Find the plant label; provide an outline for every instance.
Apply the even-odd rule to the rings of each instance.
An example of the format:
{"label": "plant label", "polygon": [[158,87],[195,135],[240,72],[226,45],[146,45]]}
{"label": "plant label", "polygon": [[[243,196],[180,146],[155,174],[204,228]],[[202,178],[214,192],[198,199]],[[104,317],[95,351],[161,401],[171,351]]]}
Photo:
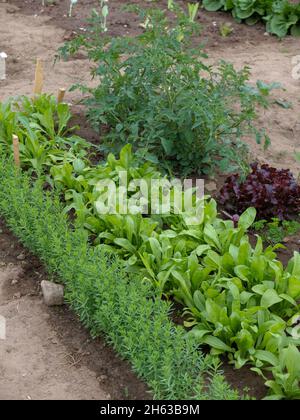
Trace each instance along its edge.
{"label": "plant label", "polygon": [[1,52],[0,55],[0,80],[5,80],[6,78],[6,62],[7,54],[5,52]]}
{"label": "plant label", "polygon": [[5,340],[6,336],[6,319],[4,317],[0,315],[0,340]]}

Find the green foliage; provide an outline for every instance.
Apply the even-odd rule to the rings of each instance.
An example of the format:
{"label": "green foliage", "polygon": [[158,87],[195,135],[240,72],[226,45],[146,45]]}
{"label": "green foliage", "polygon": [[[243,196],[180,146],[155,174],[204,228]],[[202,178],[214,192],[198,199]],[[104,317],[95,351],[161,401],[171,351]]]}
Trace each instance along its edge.
{"label": "green foliage", "polygon": [[144,32],[136,37],[123,36],[118,38],[111,38],[101,35],[100,23],[94,18],[88,31],[73,40],[60,49],[60,55],[65,58],[83,48],[93,63],[93,74],[100,82],[98,86],[90,89],[84,86],[75,86],[90,95],[82,101],[88,107],[88,117],[94,127],[101,131],[102,145],[103,150],[118,153],[126,143],[132,144],[137,154],[154,163],[158,163],[166,170],[171,170],[183,175],[210,172],[218,166],[223,172],[242,168],[247,158],[247,147],[241,140],[244,135],[252,133],[258,138],[259,134],[253,124],[256,114],[257,103],[267,106],[267,102],[259,91],[248,87],[249,71],[247,67],[237,72],[230,63],[221,62],[217,70],[205,65],[203,60],[205,56],[201,48],[194,48],[192,36],[199,31],[197,24],[174,5],[172,10],[177,14],[176,23],[169,21],[164,10],[138,10],[143,24]]}
{"label": "green foliage", "polygon": [[[93,167],[88,161],[76,156],[72,163],[54,163],[50,169],[46,166],[42,175],[32,189],[27,175],[15,174],[8,163],[0,162],[0,209],[27,246],[41,256],[43,260],[66,281],[70,301],[85,323],[93,329],[98,325],[101,330],[110,331],[112,324],[115,329],[108,334],[116,347],[124,355],[128,344],[128,354],[139,374],[144,376],[158,395],[183,396],[184,388],[190,398],[193,381],[183,375],[189,365],[193,366],[196,343],[209,345],[214,358],[225,352],[237,369],[249,363],[255,372],[262,375],[270,369],[274,379],[267,383],[274,397],[298,398],[297,382],[299,378],[298,371],[286,363],[285,355],[300,344],[300,339],[294,329],[300,313],[300,255],[296,252],[285,268],[276,257],[276,250],[281,244],[263,248],[262,238],[258,236],[256,246],[251,245],[246,231],[255,223],[256,211],[250,207],[241,215],[237,224],[218,217],[216,202],[208,197],[193,197],[193,206],[178,214],[172,206],[170,212],[144,216],[142,211],[115,214],[99,212],[99,207],[111,199],[105,191],[99,191],[98,184],[102,179],[115,181],[117,190],[122,188],[122,171],[127,173],[126,187],[135,178],[145,180],[146,184],[156,178],[167,180],[148,162],[143,162],[133,154],[131,145],[127,144],[121,151],[118,159],[110,153],[106,162]],[[163,294],[166,300],[174,299],[184,306],[184,321],[189,330],[185,341],[194,345],[183,350],[192,352],[191,359],[184,354],[185,360],[180,363],[181,351],[172,366],[173,359],[160,364],[161,348],[166,343],[155,341],[158,351],[152,349],[150,334],[161,338],[163,333],[152,324],[142,337],[136,338],[143,319],[152,319],[154,314],[140,296],[144,289],[148,302],[169,306],[166,302],[159,299]],[[71,209],[75,210],[76,231],[67,233],[66,214]],[[50,196],[41,194],[41,187],[46,177],[55,192],[54,205]],[[183,362],[180,379],[170,379],[179,368]],[[63,194],[66,200],[64,211],[57,199]],[[112,278],[106,266],[113,266],[118,274]],[[127,189],[127,198],[135,197],[136,191]],[[23,125],[22,129],[26,137],[31,128]],[[122,258],[114,267],[114,254]],[[55,233],[48,229],[61,223]],[[140,309],[133,303],[142,300]],[[162,383],[167,387],[160,395]],[[92,240],[95,244],[94,248],[87,245]],[[6,161],[11,148],[7,147]],[[43,202],[47,203],[45,213],[43,209]],[[112,315],[116,312],[116,319],[112,322]],[[134,313],[139,314],[138,319],[134,320]],[[280,360],[280,369],[274,361]],[[19,119],[19,112],[13,116]],[[184,329],[180,333],[184,338]]]}
{"label": "green foliage", "polygon": [[[246,232],[255,220],[256,212],[252,207],[242,214],[236,227],[232,221],[223,221],[217,217],[215,200],[200,199],[203,210],[196,225],[188,223],[192,214],[188,212],[179,215],[159,216],[154,219],[137,214],[98,214],[94,211],[93,216],[94,226],[98,235],[96,240],[97,248],[116,252],[125,260],[127,272],[143,275],[145,280],[155,286],[156,293],[172,297],[185,306],[186,326],[193,327],[190,333],[200,343],[209,345],[214,356],[227,352],[231,361],[238,369],[249,362],[259,374],[270,366],[268,358],[281,357],[281,353],[290,345],[299,345],[300,341],[291,335],[288,328],[289,319],[299,314],[300,282],[300,257],[297,252],[285,270],[276,257],[275,251],[280,245],[263,249],[262,239],[258,237],[256,246],[252,249]],[[121,159],[130,165],[134,160],[128,145],[121,153]],[[80,222],[89,229],[90,216]],[[111,156],[109,162],[119,162]],[[153,168],[150,173],[155,173]]]}
{"label": "green foliage", "polygon": [[[148,162],[141,163],[133,154],[129,144],[121,150],[119,159],[116,159],[114,155],[109,154],[106,162],[95,166],[91,166],[78,157],[72,164],[68,163],[60,164],[53,166],[50,170],[51,177],[48,177],[48,182],[63,192],[67,204],[66,211],[74,209],[76,215],[86,228],[96,235],[104,232],[107,223],[112,226],[110,223],[110,215],[100,215],[100,210],[99,206],[109,205],[110,197],[105,189],[104,191],[98,189],[98,183],[102,180],[109,180],[114,181],[117,187],[116,192],[117,194],[121,188],[129,187],[130,181],[142,179],[149,184],[152,179],[157,179],[161,178],[161,174],[157,171],[155,167]],[[128,198],[134,196],[134,192],[131,193],[127,188]],[[126,172],[126,179],[121,177]],[[117,230],[118,223],[114,226]],[[119,203],[117,203],[117,210],[119,207]],[[117,217],[113,223],[117,221]]]}
{"label": "green foliage", "polygon": [[24,168],[29,168],[38,174],[42,174],[44,170],[57,163],[68,162],[72,163],[77,157],[84,157],[87,146],[87,142],[77,136],[73,135],[67,135],[77,127],[67,128],[71,115],[68,105],[63,103],[57,104],[56,97],[44,94],[31,99],[24,97],[20,97],[15,100],[4,103],[0,103],[0,150],[5,153],[10,153],[12,149],[12,135],[14,134],[18,136],[20,143],[20,153],[22,164]]}
{"label": "green foliage", "polygon": [[276,218],[272,218],[271,223],[266,220],[260,220],[256,221],[253,225],[254,230],[260,233],[264,241],[269,243],[274,244],[282,242],[286,237],[294,235],[300,230],[300,223],[295,220],[285,220],[281,221],[280,219]]}
{"label": "green foliage", "polygon": [[231,24],[229,23],[223,23],[225,24],[221,24],[219,28],[219,31],[222,37],[227,37],[233,32],[233,28]]}
{"label": "green foliage", "polygon": [[285,36],[290,32],[294,36],[300,36],[300,4],[296,4],[286,0],[214,0],[203,0],[203,6],[207,11],[227,10],[231,11],[234,18],[238,21],[245,20],[248,24],[252,25],[262,19],[267,22],[266,27],[268,32],[276,35],[281,38]]}
{"label": "green foliage", "polygon": [[300,355],[299,351],[295,345],[290,344],[287,348],[283,349],[279,357],[272,360],[272,367],[271,369],[274,380],[267,380],[266,385],[273,390],[271,396],[266,398],[267,399],[276,400],[285,398],[290,399],[300,399],[300,384],[299,380],[300,374]]}
{"label": "green foliage", "polygon": [[[139,277],[127,276],[119,260],[99,247],[90,247],[86,231],[79,227],[70,230],[68,219],[63,210],[57,194],[51,194],[44,191],[40,179],[33,184],[29,176],[25,173],[14,170],[11,160],[0,158],[0,212],[12,230],[31,251],[40,257],[50,271],[58,276],[65,285],[67,299],[86,327],[90,328],[94,337],[105,331],[107,339],[123,357],[129,360],[137,374],[147,382],[157,399],[238,399],[237,393],[231,390],[214,366],[211,359],[198,351],[196,340],[187,336],[183,328],[175,325],[169,318],[171,307],[169,303],[155,296],[149,284],[142,283]],[[209,383],[204,377],[209,372]]]}

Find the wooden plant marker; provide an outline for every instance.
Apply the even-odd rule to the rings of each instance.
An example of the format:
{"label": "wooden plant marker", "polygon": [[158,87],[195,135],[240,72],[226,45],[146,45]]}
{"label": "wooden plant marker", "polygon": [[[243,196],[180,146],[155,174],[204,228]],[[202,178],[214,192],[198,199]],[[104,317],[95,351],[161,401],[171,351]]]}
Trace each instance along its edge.
{"label": "wooden plant marker", "polygon": [[14,135],[13,136],[13,146],[14,158],[15,164],[19,169],[20,165],[20,158],[19,145],[19,141],[18,136]]}
{"label": "wooden plant marker", "polygon": [[64,88],[60,88],[58,91],[57,102],[59,103],[63,102],[64,97],[65,95],[66,89]]}
{"label": "wooden plant marker", "polygon": [[36,64],[35,74],[34,89],[33,93],[36,95],[38,95],[42,93],[43,85],[43,78],[44,80],[43,73],[43,63],[41,59],[39,58],[38,57]]}

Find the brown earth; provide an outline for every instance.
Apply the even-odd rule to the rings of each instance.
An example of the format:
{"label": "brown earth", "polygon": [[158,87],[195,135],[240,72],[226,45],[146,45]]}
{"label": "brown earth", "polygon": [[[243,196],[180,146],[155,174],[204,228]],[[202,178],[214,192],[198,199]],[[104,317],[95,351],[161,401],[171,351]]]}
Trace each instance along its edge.
{"label": "brown earth", "polygon": [[[36,399],[57,398],[70,399],[105,399],[148,398],[146,386],[135,378],[126,363],[122,362],[101,340],[91,341],[88,334],[66,307],[48,310],[42,303],[39,290],[39,281],[46,276],[38,260],[26,255],[25,260],[17,260],[17,256],[24,251],[2,224],[3,231],[0,235],[0,314],[7,317],[8,327],[7,339],[4,343],[0,341],[0,399]],[[300,40],[289,37],[281,41],[267,34],[262,24],[251,27],[235,23],[227,13],[210,13],[200,10],[199,19],[203,26],[203,32],[200,40],[209,56],[209,63],[216,64],[221,58],[230,61],[238,68],[245,65],[252,68],[252,81],[259,79],[269,83],[279,81],[284,89],[274,92],[272,96],[291,102],[293,108],[286,110],[275,104],[269,110],[261,112],[257,126],[266,128],[273,143],[266,153],[249,139],[253,157],[279,167],[289,167],[297,175],[299,171],[299,165],[294,158],[294,152],[300,149],[300,81],[292,78],[292,58],[300,54]],[[53,65],[54,56],[59,46],[84,28],[86,18],[98,1],[80,0],[74,8],[73,18],[67,18],[69,0],[53,1],[42,9],[40,0],[11,0],[4,3],[0,2],[0,50],[8,54],[7,79],[0,82],[0,101],[13,95],[32,94],[35,58],[40,57],[44,61],[45,76],[44,91],[56,93],[59,87],[69,87],[75,83],[91,83],[88,60],[83,56]],[[114,35],[135,34],[139,32],[138,21],[131,14],[121,11],[121,6],[129,2],[124,0],[110,0],[109,32]],[[261,380],[245,369],[238,373],[225,366],[226,376],[231,383],[240,389],[250,385],[253,395],[259,398],[264,395],[265,390]],[[229,21],[234,31],[228,37],[222,38],[219,31],[221,25]],[[81,97],[78,92],[67,93],[67,100],[75,105]],[[149,2],[133,0],[133,3],[149,6]],[[81,114],[81,107],[74,106],[75,113]],[[90,132],[89,127],[82,128],[82,134]],[[152,4],[166,5],[166,1],[157,1]],[[97,141],[97,135],[92,131],[93,141]]]}

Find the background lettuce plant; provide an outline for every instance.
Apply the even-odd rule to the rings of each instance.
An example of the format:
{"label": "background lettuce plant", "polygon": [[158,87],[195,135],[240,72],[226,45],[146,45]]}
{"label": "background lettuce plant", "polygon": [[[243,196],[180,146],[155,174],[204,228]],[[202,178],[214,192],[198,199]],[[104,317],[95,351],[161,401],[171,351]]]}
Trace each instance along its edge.
{"label": "background lettuce plant", "polygon": [[222,10],[231,11],[234,18],[238,21],[244,21],[249,24],[254,24],[262,19],[266,21],[266,27],[267,31],[281,38],[290,33],[295,36],[300,36],[300,4],[286,0],[206,0],[202,1],[204,9],[211,11]]}

